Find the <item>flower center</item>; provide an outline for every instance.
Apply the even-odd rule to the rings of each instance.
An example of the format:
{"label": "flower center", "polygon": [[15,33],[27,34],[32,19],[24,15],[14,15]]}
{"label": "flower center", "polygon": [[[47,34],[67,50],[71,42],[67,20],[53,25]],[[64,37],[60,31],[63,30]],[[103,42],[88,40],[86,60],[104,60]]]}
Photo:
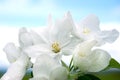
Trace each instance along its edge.
{"label": "flower center", "polygon": [[86,28],[84,28],[83,31],[84,34],[89,34],[90,33],[90,29]]}
{"label": "flower center", "polygon": [[58,42],[54,42],[52,45],[52,51],[56,53],[60,52],[60,47]]}
{"label": "flower center", "polygon": [[85,56],[84,52],[80,52],[78,53],[80,57],[85,57],[86,55]]}
{"label": "flower center", "polygon": [[85,57],[86,55],[84,51],[79,51],[78,54],[80,57]]}

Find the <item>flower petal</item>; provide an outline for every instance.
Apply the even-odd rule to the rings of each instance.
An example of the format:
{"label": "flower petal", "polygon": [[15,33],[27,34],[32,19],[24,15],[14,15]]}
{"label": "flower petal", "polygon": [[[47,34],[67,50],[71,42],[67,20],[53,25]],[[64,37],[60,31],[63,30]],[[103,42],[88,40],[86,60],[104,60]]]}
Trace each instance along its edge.
{"label": "flower petal", "polygon": [[35,77],[28,80],[49,80],[46,76],[43,76],[39,77]]}
{"label": "flower petal", "polygon": [[73,52],[73,50],[68,48],[63,48],[61,52],[62,54],[68,56],[66,55],[71,55]]}
{"label": "flower petal", "polygon": [[[82,72],[88,72],[89,66],[91,66],[91,64],[92,63],[91,60],[89,60],[89,57],[83,55],[83,57],[81,55],[79,56],[79,55],[75,55],[73,56],[73,64],[74,64],[74,67],[79,68],[81,72],[82,71]],[[81,56],[81,57],[80,57]]]}
{"label": "flower petal", "polygon": [[25,56],[27,55],[22,55],[17,61],[11,64],[7,71],[2,77],[0,80],[22,80],[22,79],[24,76],[26,72],[26,66],[28,65],[29,61],[29,57]]}
{"label": "flower petal", "polygon": [[68,72],[66,68],[61,66],[60,66],[56,68],[50,73],[50,78],[49,76],[50,80],[68,80]]}
{"label": "flower petal", "polygon": [[74,49],[76,46],[77,45],[82,42],[81,41],[81,40],[75,37],[71,37],[71,39],[68,44],[67,42],[66,45],[62,45],[62,49],[61,50],[63,51],[61,51],[63,55],[71,55],[72,54]]}
{"label": "flower petal", "polygon": [[38,44],[45,43],[44,39],[40,36],[42,35],[40,35],[34,31],[31,30],[30,33],[31,37],[33,41],[33,44]]}
{"label": "flower petal", "polygon": [[49,14],[47,24],[48,27],[52,27],[53,23],[52,16],[53,15]]}
{"label": "flower petal", "polygon": [[[89,41],[85,41],[77,45],[74,51],[75,54],[83,55],[81,54],[89,55],[90,52],[94,45],[95,46],[97,42],[96,40],[87,40]],[[74,54],[73,53],[73,55],[74,55]]]}
{"label": "flower petal", "polygon": [[[32,30],[28,32],[26,29],[27,28],[22,28],[21,30],[20,28],[19,35],[19,41],[22,47],[27,46],[35,45],[36,44],[40,44],[47,43],[48,42],[44,36],[44,33],[42,33],[46,30],[44,28],[40,28],[39,32],[40,30],[39,34]],[[42,31],[41,32],[41,30],[42,30]]]}
{"label": "flower petal", "polygon": [[19,31],[19,42],[21,46],[22,47],[29,46],[33,44],[33,43],[30,33],[25,29],[27,28],[21,28]]}
{"label": "flower petal", "polygon": [[111,58],[110,56],[106,51],[98,49],[91,51],[93,46],[95,46],[95,44],[98,44],[96,42],[92,41],[86,41],[82,43],[80,44],[82,45],[78,45],[74,52],[73,58],[73,62],[74,66],[79,68],[82,72],[97,72],[102,70],[106,68],[109,64],[109,62]]}
{"label": "flower petal", "polygon": [[[100,30],[99,25],[99,21],[98,17],[93,14],[89,15],[87,17],[80,21],[80,23],[76,25],[76,26],[73,30],[73,35],[76,37],[82,39],[80,40],[84,40],[88,39],[90,38],[88,37],[93,38],[94,35],[92,34],[95,33],[95,34],[98,33]],[[91,37],[91,35],[92,35],[92,36]]]}
{"label": "flower petal", "polygon": [[35,63],[34,62],[33,69],[33,73],[34,77],[38,77],[45,76],[49,77],[51,70],[57,67],[58,65],[59,67],[59,63],[53,58],[49,55],[47,54],[42,54],[38,56]]}
{"label": "flower petal", "polygon": [[41,54],[45,53],[49,53],[50,54],[52,52],[47,44],[39,44],[41,45],[36,45],[30,46],[24,49],[23,52],[25,52],[29,57],[34,58],[40,55]]}
{"label": "flower petal", "polygon": [[93,14],[88,15],[86,18],[85,18],[79,23],[79,27],[85,28],[83,27],[90,29],[92,31],[99,31],[100,30],[99,27],[99,20],[97,16]]}
{"label": "flower petal", "polygon": [[19,48],[17,47],[12,43],[8,43],[4,48],[5,49],[3,49],[7,56],[8,61],[11,63],[15,62],[19,57],[21,54],[21,52]]}
{"label": "flower petal", "polygon": [[87,72],[89,68],[90,65],[91,67],[91,63],[92,63],[90,59],[89,58],[90,54],[91,56],[91,50],[93,47],[94,46],[95,46],[97,42],[94,40],[91,41],[90,39],[89,41],[85,41],[82,43],[78,45],[77,46],[74,51],[73,54],[73,62],[74,66],[79,68],[82,72]]}
{"label": "flower petal", "polygon": [[92,63],[91,62],[91,66],[89,66],[89,70],[87,71],[92,72],[96,72],[100,71],[104,69],[109,65],[109,60],[110,62],[111,57],[106,51],[98,49],[97,49],[93,51],[92,52],[91,56],[89,56],[90,59]]}
{"label": "flower petal", "polygon": [[67,42],[68,40],[69,42],[70,37],[69,36],[74,26],[74,24],[72,20],[72,18],[69,12],[68,12],[66,16],[61,20],[56,21],[55,25],[52,26],[49,33],[50,34],[50,38],[51,42],[57,41],[61,43],[59,44],[63,44]]}
{"label": "flower petal", "polygon": [[101,41],[111,43],[114,42],[119,36],[119,32],[116,30],[114,29],[110,31],[101,31],[99,35],[99,37],[103,40]]}

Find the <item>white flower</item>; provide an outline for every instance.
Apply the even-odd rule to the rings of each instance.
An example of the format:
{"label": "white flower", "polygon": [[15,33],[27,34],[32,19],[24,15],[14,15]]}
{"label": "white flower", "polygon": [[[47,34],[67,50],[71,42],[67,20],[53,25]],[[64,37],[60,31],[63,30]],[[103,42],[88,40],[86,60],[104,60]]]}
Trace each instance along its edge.
{"label": "white flower", "polygon": [[[21,55],[22,50],[23,48],[28,46],[29,44],[29,46],[32,45],[32,39],[30,39],[30,35],[25,28],[21,28],[19,31],[19,39],[20,47],[15,46],[15,44],[14,43],[10,43],[6,44],[6,45],[3,49],[3,50],[6,54],[8,61],[11,63],[15,62]],[[28,42],[28,40],[29,40],[29,41]]]}
{"label": "white flower", "polygon": [[115,41],[118,37],[119,36],[119,32],[118,31],[114,29],[109,31],[101,31],[99,27],[99,21],[98,17],[97,17],[94,15],[90,15],[88,16],[79,23],[74,30],[74,33],[73,34],[78,37],[82,39],[83,41],[86,40],[94,39],[98,41],[97,45],[101,45],[105,43],[106,42],[111,43]]}
{"label": "white flower", "polygon": [[33,44],[33,40],[31,35],[30,32],[28,32],[26,28],[21,28],[19,31],[19,43],[22,49],[24,47],[31,46]]}
{"label": "white flower", "polygon": [[[22,48],[23,47],[18,47],[13,44],[15,43],[8,43],[3,49],[3,50],[6,54],[7,58],[10,63],[14,63],[20,56],[24,54],[25,55],[27,54],[23,53]],[[32,65],[31,61],[29,64],[29,67],[33,66]]]}
{"label": "white flower", "polygon": [[[48,26],[45,30],[44,34],[38,34],[41,36],[39,36],[42,40],[39,41],[38,44],[34,45],[29,47],[24,50],[25,52],[26,53],[27,53],[29,57],[36,57],[42,53],[53,53],[53,55],[62,54],[67,55],[72,53],[72,50],[77,43],[77,39],[75,39],[75,38],[71,36],[71,34],[73,27],[75,27],[73,22],[72,19],[72,18],[69,12],[68,12],[62,20],[57,20],[54,25],[51,23],[50,22]],[[48,21],[51,22],[51,19]]]}
{"label": "white flower", "polygon": [[92,50],[93,46],[94,46],[98,43],[94,40],[91,41],[90,39],[90,41],[86,41],[80,44],[75,48],[73,58],[73,62],[74,66],[79,68],[82,72],[98,72],[104,69],[109,65],[109,60],[110,62],[111,57],[106,51],[99,49]]}
{"label": "white flower", "polygon": [[[19,43],[21,47],[22,48],[23,48],[37,44],[39,44],[37,43],[44,41],[40,38],[42,37],[38,37],[40,36],[35,32],[32,30],[29,31],[25,28],[21,28],[19,31]],[[42,30],[43,30],[43,29],[42,28]]]}
{"label": "white flower", "polygon": [[8,61],[11,63],[15,62],[20,56],[21,55],[21,51],[20,48],[15,46],[14,43],[9,43],[3,48],[5,49],[3,49],[6,54]]}
{"label": "white flower", "polygon": [[22,79],[24,76],[26,72],[26,70],[29,64],[29,57],[24,54],[22,54],[15,62],[11,64],[6,73],[2,76],[0,80],[22,80]]}
{"label": "white flower", "polygon": [[66,68],[62,67],[56,60],[49,55],[47,54],[42,54],[38,56],[35,63],[34,62],[33,69],[33,75],[34,77],[29,80],[66,80],[68,76],[68,72],[67,72]]}
{"label": "white flower", "polygon": [[[6,44],[6,45],[3,49],[3,50],[6,54],[8,61],[11,63],[15,62],[22,54],[23,53],[23,49],[29,46],[33,45],[33,43],[37,42],[32,38],[34,38],[38,35],[36,34],[35,33],[31,35],[30,32],[27,31],[26,28],[21,28],[19,31],[19,42],[20,46],[18,47],[17,45],[16,47],[14,43],[10,43]],[[30,62],[29,65],[30,66],[33,64]]]}

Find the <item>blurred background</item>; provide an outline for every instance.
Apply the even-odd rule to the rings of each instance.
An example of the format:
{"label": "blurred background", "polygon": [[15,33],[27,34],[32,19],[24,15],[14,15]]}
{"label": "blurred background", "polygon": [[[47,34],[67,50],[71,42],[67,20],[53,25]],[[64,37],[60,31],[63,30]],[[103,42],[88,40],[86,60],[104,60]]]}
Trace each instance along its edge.
{"label": "blurred background", "polygon": [[[74,22],[79,22],[81,19],[90,14],[94,14],[98,16],[100,20],[100,28],[103,30],[118,29],[116,30],[120,31],[120,0],[0,0],[0,78],[7,69],[9,65],[9,61],[8,63],[5,53],[3,51],[4,46],[9,42],[12,42],[16,44],[16,45],[20,45],[18,43],[18,30],[23,27],[32,28],[36,28],[45,27],[47,23],[47,18],[49,14],[51,14],[53,18],[54,21],[59,18],[63,17],[66,12],[70,11],[74,20]],[[102,48],[110,53],[113,58],[115,58],[120,64],[120,38],[119,38],[112,44],[107,44],[101,47]],[[120,70],[118,70],[114,69],[116,70],[111,70],[107,72],[101,74],[97,74],[103,79],[101,80],[108,80],[108,78],[110,78],[109,80],[120,80]],[[26,74],[27,76],[28,78],[29,74]]]}

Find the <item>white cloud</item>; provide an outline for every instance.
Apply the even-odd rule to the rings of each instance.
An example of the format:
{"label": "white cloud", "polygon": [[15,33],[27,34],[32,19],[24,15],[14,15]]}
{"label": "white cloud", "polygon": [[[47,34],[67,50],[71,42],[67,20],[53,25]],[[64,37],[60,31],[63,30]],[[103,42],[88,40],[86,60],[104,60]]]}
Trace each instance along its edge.
{"label": "white cloud", "polygon": [[101,30],[106,30],[117,29],[120,33],[120,23],[114,22],[110,22],[108,23],[100,23],[100,26]]}
{"label": "white cloud", "polygon": [[15,28],[9,27],[0,27],[0,66],[3,65],[1,66],[5,66],[9,64],[6,58],[6,56],[4,52],[3,51],[4,46],[9,42],[12,42],[17,43],[17,41],[18,37],[17,39],[18,35],[17,37],[18,29],[14,27]]}

